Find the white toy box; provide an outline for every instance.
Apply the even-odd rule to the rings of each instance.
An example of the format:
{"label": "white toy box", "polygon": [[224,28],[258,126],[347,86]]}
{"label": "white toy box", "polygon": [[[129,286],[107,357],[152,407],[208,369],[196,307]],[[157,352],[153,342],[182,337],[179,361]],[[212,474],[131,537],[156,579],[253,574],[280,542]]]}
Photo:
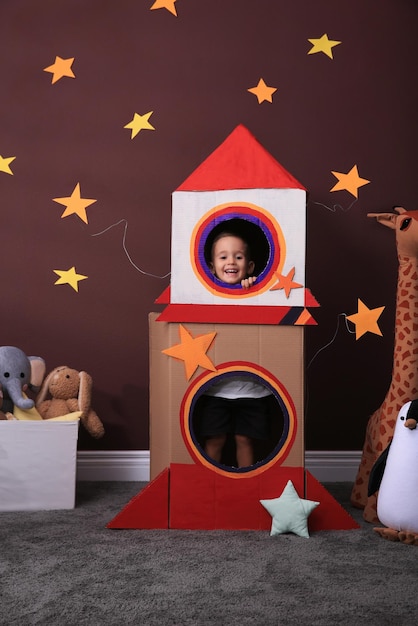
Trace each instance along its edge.
{"label": "white toy box", "polygon": [[0,421],[0,511],[71,509],[75,507],[75,493],[77,444],[79,421],[54,422],[50,421],[12,421]]}

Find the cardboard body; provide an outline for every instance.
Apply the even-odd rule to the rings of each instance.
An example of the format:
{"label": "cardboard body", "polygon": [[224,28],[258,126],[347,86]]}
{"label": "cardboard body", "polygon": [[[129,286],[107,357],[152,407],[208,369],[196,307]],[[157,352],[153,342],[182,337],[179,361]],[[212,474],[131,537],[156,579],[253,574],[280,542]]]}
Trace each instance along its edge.
{"label": "cardboard body", "polygon": [[[190,380],[186,380],[184,362],[161,352],[179,342],[179,324],[156,321],[158,314],[151,313],[149,318],[150,330],[150,438],[151,480],[173,463],[182,464],[196,463],[212,467],[199,448],[194,445],[193,433],[188,431],[187,406],[193,402],[193,395],[201,393],[201,385],[205,384],[205,375],[215,376],[223,371],[226,363],[230,372],[236,362],[238,371],[245,363],[245,368],[255,371],[279,383],[284,403],[289,405],[291,413],[289,431],[276,455],[272,452],[266,465],[258,465],[255,471],[259,473],[275,464],[292,467],[304,467],[303,390],[304,382],[303,351],[304,329],[298,326],[258,326],[242,324],[186,324],[187,329],[194,337],[212,332],[217,333],[207,353],[218,372],[212,373],[199,368]],[[241,474],[235,477],[245,477]]]}
{"label": "cardboard body", "polygon": [[68,509],[74,508],[75,501],[76,459],[79,420],[62,422],[36,421],[15,421],[0,421],[0,511],[39,510]]}

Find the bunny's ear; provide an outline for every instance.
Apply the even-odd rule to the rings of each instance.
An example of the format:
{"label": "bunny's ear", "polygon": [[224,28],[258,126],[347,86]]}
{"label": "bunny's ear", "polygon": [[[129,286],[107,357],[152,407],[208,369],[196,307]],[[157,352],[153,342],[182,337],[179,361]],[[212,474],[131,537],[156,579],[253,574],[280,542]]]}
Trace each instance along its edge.
{"label": "bunny's ear", "polygon": [[58,368],[56,368],[50,372],[43,381],[41,388],[38,395],[36,399],[36,406],[37,406],[46,399],[49,389],[49,385],[52,378],[56,372]]}
{"label": "bunny's ear", "polygon": [[28,358],[30,363],[31,371],[30,385],[34,391],[38,391],[44,379],[46,369],[46,365],[44,359],[40,357],[30,356]]}
{"label": "bunny's ear", "polygon": [[91,402],[92,382],[92,378],[86,371],[80,371],[79,374],[80,380],[78,400],[79,410],[86,414],[87,414],[90,409]]}

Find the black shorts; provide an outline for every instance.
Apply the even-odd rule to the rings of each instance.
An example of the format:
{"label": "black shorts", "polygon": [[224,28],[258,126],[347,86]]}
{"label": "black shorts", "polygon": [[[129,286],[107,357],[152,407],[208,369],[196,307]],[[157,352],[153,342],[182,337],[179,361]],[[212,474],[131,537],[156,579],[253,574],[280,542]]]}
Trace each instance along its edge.
{"label": "black shorts", "polygon": [[201,436],[206,437],[211,437],[223,434],[236,434],[243,435],[255,439],[266,439],[270,436],[269,419],[269,397],[255,398],[248,398],[228,399],[220,397],[210,396],[201,396],[201,400],[199,414],[199,431]]}

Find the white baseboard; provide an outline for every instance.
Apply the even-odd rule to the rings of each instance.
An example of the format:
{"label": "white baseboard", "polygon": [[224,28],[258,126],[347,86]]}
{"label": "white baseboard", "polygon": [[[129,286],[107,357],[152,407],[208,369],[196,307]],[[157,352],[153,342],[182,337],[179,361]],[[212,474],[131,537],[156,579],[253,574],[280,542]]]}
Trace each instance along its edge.
{"label": "white baseboard", "polygon": [[316,478],[321,482],[354,482],[361,459],[362,451],[305,451],[305,468]]}
{"label": "white baseboard", "polygon": [[132,451],[78,451],[77,456],[77,480],[82,481],[133,481],[137,482],[149,481],[150,473],[150,455],[149,450],[134,450]]}
{"label": "white baseboard", "polygon": [[[132,451],[79,451],[77,457],[77,481],[123,481],[148,482],[150,474],[150,454],[148,450],[136,450]],[[361,458],[361,451],[307,451],[305,455],[305,466],[319,482],[354,482],[357,471]]]}

